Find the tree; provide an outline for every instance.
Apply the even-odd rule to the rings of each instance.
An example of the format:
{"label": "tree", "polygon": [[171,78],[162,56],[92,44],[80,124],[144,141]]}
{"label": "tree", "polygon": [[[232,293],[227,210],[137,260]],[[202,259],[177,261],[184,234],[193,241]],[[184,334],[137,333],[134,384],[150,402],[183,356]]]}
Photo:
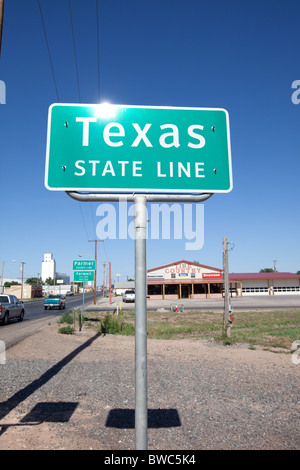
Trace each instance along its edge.
{"label": "tree", "polygon": [[261,273],[267,272],[265,273],[271,272],[275,272],[275,270],[271,268],[263,268],[265,269],[261,269],[260,272]]}
{"label": "tree", "polygon": [[[53,286],[54,284],[54,279],[53,279],[50,277],[48,277],[45,281],[45,285],[49,285]],[[63,280],[60,278],[56,278],[55,283],[56,284],[57,284],[57,280]]]}
{"label": "tree", "polygon": [[41,278],[37,277],[30,277],[32,278],[27,278],[25,283],[29,285],[35,286],[37,285],[41,285],[42,283],[42,282]]}
{"label": "tree", "polygon": [[8,281],[4,283],[4,287],[7,287],[8,288],[15,285],[21,285],[21,283],[15,281],[11,281],[11,282]]}

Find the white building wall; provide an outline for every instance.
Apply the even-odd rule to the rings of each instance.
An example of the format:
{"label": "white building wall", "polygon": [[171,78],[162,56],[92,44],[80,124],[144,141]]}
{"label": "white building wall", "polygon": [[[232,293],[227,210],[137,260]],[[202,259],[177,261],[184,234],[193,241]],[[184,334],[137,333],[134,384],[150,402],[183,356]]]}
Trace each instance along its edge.
{"label": "white building wall", "polygon": [[267,295],[290,294],[299,294],[300,292],[299,279],[275,279],[271,280],[242,280],[242,288],[243,296],[252,295]]}
{"label": "white building wall", "polygon": [[259,280],[242,280],[242,294],[243,296],[252,295],[264,295],[269,294],[269,289],[268,280],[266,279],[263,279]]}
{"label": "white building wall", "polygon": [[283,294],[299,294],[300,290],[299,279],[283,279],[281,280],[274,280],[273,283],[274,294],[276,295]]}

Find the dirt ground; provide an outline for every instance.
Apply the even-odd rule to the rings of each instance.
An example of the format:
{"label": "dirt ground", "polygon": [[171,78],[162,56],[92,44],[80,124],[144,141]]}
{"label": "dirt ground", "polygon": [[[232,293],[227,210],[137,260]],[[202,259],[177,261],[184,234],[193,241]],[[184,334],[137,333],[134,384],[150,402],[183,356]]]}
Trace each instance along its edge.
{"label": "dirt ground", "polygon": [[[266,352],[260,349],[250,350],[247,345],[224,346],[216,343],[196,340],[148,340],[148,407],[150,411],[148,436],[150,449],[299,449],[300,366],[292,363],[291,354]],[[74,335],[58,335],[58,324],[54,322],[8,350],[6,354],[6,364],[1,365],[0,450],[48,449],[52,450],[135,449],[134,419],[134,337],[107,335],[98,335],[86,328]]]}

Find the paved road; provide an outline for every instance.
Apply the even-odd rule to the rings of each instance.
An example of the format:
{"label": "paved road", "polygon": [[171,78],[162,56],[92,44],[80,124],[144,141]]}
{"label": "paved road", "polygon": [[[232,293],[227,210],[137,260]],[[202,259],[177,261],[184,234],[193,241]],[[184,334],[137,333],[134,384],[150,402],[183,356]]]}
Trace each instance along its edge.
{"label": "paved road", "polygon": [[[259,295],[239,297],[229,299],[234,311],[266,309],[275,309],[300,308],[300,295],[296,294],[291,295],[283,295],[265,296]],[[224,309],[224,299],[183,299],[179,300],[147,300],[147,310],[154,310],[164,308],[169,310],[171,306],[183,306],[185,311],[190,310],[217,311]],[[118,306],[119,308],[122,297],[112,297],[112,303],[110,304],[108,298],[97,300],[96,309],[92,303],[87,308],[87,310],[96,310],[100,311],[113,310]],[[135,309],[135,303],[126,303],[122,302],[122,310]]]}
{"label": "paved road", "polygon": [[[12,320],[8,325],[4,326],[0,325],[0,340],[4,341],[6,349],[21,341],[28,336],[33,334],[49,322],[58,317],[64,312],[82,305],[82,295],[76,295],[75,297],[66,297],[66,310],[60,310],[56,309],[52,310],[44,310],[43,303],[43,299],[39,300],[29,301],[25,303],[25,316],[23,322],[19,322]],[[94,293],[85,293],[85,303],[93,303]],[[101,294],[97,294],[97,298],[99,298]]]}

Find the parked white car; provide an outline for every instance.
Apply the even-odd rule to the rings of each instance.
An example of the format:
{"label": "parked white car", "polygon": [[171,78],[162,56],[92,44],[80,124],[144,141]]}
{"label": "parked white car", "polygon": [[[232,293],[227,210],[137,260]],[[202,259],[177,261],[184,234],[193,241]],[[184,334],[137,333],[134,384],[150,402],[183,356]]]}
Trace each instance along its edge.
{"label": "parked white car", "polygon": [[123,295],[123,302],[135,302],[135,291],[133,290],[126,290],[124,294]]}

